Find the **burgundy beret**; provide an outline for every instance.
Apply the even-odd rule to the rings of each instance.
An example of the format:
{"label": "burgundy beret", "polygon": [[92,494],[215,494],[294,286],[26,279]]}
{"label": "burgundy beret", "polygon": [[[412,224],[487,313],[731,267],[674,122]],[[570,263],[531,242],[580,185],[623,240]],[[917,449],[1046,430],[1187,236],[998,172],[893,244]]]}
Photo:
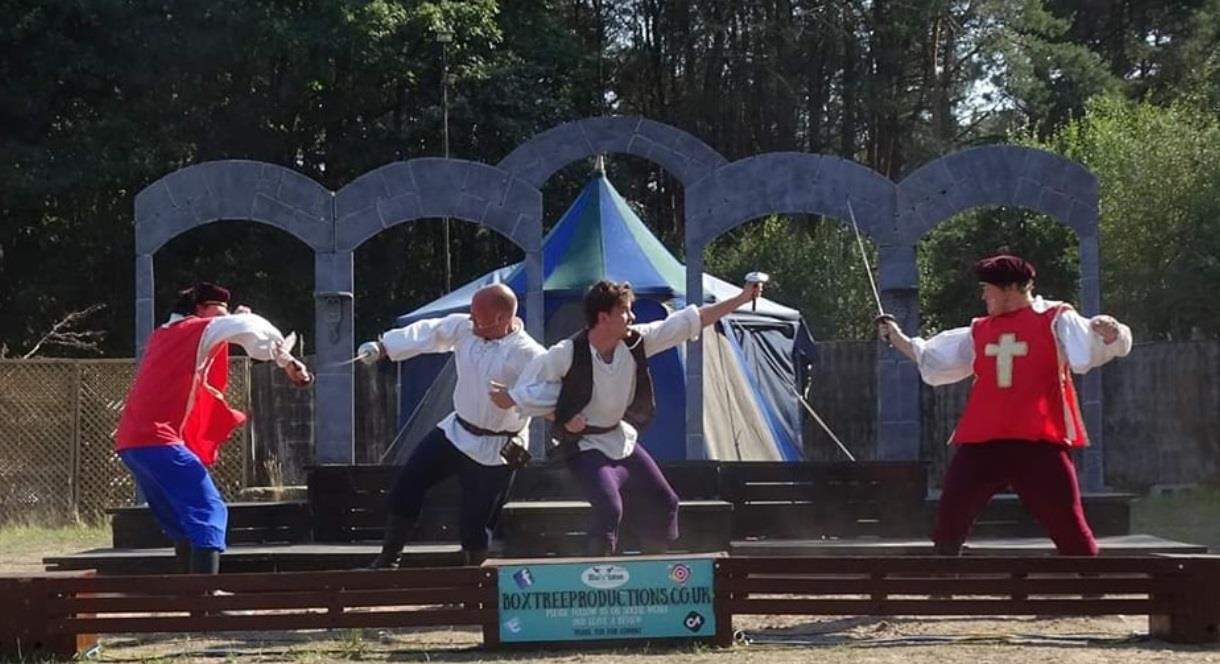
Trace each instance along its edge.
{"label": "burgundy beret", "polygon": [[980,282],[1001,286],[1013,284],[1025,284],[1033,280],[1037,274],[1033,265],[1024,259],[1013,255],[1001,254],[982,259],[975,264],[975,273]]}
{"label": "burgundy beret", "polygon": [[194,302],[196,305],[206,303],[223,303],[227,304],[230,300],[230,291],[218,285],[207,282],[200,282],[194,286]]}

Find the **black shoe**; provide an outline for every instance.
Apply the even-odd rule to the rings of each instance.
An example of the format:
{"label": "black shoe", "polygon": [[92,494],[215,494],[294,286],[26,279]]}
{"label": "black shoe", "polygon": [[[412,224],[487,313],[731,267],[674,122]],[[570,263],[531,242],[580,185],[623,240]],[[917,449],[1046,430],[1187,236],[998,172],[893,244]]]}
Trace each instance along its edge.
{"label": "black shoe", "polygon": [[219,573],[220,563],[220,550],[216,549],[192,547],[190,553],[190,574],[209,574],[214,575]]}
{"label": "black shoe", "polygon": [[174,554],[178,572],[184,574],[190,573],[191,569],[191,545],[189,540],[179,540],[174,542]]}
{"label": "black shoe", "polygon": [[611,557],[615,555],[614,546],[604,541],[604,539],[598,537],[589,539],[587,544],[586,555],[593,557]]}
{"label": "black shoe", "polygon": [[463,566],[479,566],[488,558],[487,550],[483,549],[477,550],[473,550],[463,549]]}
{"label": "black shoe", "polygon": [[375,570],[380,569],[396,569],[399,565],[399,558],[404,547],[414,526],[414,519],[409,519],[391,514],[387,519],[381,552],[365,569]]}

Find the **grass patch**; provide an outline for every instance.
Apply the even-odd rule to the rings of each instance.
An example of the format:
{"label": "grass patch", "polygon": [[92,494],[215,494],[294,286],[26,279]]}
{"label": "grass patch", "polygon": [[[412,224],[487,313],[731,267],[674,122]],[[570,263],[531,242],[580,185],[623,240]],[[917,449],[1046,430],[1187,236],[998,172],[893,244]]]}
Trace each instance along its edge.
{"label": "grass patch", "polygon": [[92,548],[109,547],[111,540],[110,525],[71,525],[59,527],[51,527],[27,524],[0,527],[0,572],[34,572],[42,570],[41,560],[45,556],[66,554]]}
{"label": "grass patch", "polygon": [[1136,533],[1146,533],[1180,541],[1205,545],[1212,551],[1220,551],[1220,486],[1201,485],[1192,489],[1165,495],[1142,496],[1132,503],[1131,520],[1131,532]]}

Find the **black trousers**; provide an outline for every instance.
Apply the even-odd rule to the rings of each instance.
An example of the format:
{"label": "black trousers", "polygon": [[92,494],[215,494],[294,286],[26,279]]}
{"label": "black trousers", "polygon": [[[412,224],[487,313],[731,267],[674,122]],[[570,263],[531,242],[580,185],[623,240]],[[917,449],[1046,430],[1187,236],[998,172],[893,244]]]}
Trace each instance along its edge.
{"label": "black trousers", "polygon": [[413,521],[418,518],[427,492],[433,486],[453,476],[458,475],[460,487],[460,516],[459,535],[463,549],[483,551],[488,548],[492,527],[504,502],[514,474],[514,469],[508,466],[486,466],[475,461],[456,448],[441,429],[436,428],[422,440],[398,472],[388,497],[388,510],[396,516]]}

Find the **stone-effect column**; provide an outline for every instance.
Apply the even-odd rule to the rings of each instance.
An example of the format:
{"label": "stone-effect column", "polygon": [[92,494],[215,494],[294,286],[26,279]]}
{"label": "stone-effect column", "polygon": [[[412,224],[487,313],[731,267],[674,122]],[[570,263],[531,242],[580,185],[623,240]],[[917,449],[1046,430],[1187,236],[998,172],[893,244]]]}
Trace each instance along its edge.
{"label": "stone-effect column", "polygon": [[[543,287],[543,268],[541,250],[526,251],[525,262],[527,292],[525,299],[526,319],[525,323],[527,332],[542,345],[546,347],[545,328],[545,305]],[[543,418],[533,418],[530,425],[528,445],[530,453],[536,459],[541,460],[545,458],[546,443],[545,438],[545,422]]]}
{"label": "stone-effect column", "polygon": [[[877,370],[877,458],[887,460],[916,460],[920,459],[921,443],[920,380],[916,366],[893,348],[887,346],[878,353]],[[878,286],[885,311],[895,317],[906,334],[917,334],[919,325],[919,311],[915,249],[914,245],[881,245],[879,249],[879,269]]]}
{"label": "stone-effect column", "polygon": [[153,256],[149,254],[141,254],[136,257],[135,270],[135,349],[137,361],[141,358],[148,342],[149,337],[155,325],[155,284]]}
{"label": "stone-effect column", "polygon": [[317,253],[315,260],[316,289],[315,294],[315,323],[316,355],[314,370],[316,375],[314,416],[315,462],[319,464],[354,464],[354,366],[343,363],[354,354],[353,289],[353,254],[349,251],[330,253]]}
{"label": "stone-effect column", "polygon": [[[1084,490],[1091,491],[1102,491],[1105,485],[1104,466],[1102,383],[1102,369],[1094,369],[1081,377],[1080,404],[1085,427],[1089,435],[1090,443],[1078,457],[1079,465],[1078,476]],[[1099,275],[1099,255],[1098,240],[1096,236],[1080,236],[1081,294],[1080,313],[1091,317],[1100,313]]]}

